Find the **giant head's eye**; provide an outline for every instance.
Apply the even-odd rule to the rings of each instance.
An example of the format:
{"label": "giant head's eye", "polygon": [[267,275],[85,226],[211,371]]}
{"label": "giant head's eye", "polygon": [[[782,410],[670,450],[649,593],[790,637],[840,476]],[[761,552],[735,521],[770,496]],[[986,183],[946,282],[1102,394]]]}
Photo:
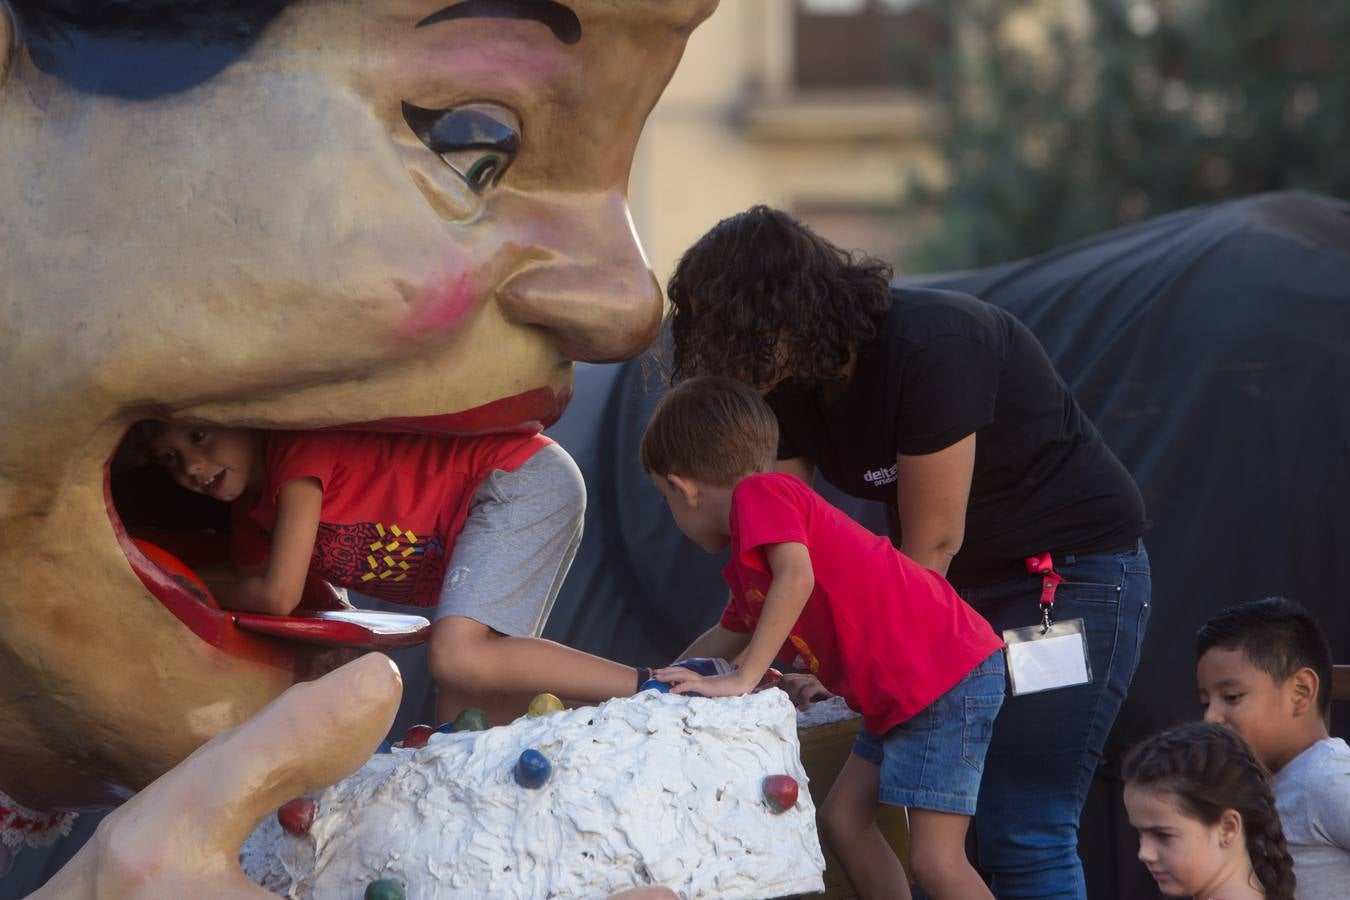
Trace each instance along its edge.
{"label": "giant head's eye", "polygon": [[488,187],[494,184],[510,163],[510,157],[501,153],[474,148],[470,150],[440,153],[442,160],[456,172],[474,192],[480,194]]}
{"label": "giant head's eye", "polygon": [[471,190],[479,194],[498,182],[514,159],[520,144],[518,119],[508,109],[491,104],[474,104],[441,110],[427,109],[403,101],[402,108],[405,120],[418,139],[460,176]]}

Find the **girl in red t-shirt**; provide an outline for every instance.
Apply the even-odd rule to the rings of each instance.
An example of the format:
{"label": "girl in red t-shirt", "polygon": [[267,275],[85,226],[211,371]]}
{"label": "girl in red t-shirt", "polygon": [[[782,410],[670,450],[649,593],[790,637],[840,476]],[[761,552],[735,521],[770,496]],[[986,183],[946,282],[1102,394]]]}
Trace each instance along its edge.
{"label": "girl in red t-shirt", "polygon": [[437,610],[428,649],[430,673],[438,685],[437,716],[447,722],[468,705],[484,709],[495,723],[520,715],[530,695],[546,691],[575,700],[597,701],[631,694],[640,680],[633,669],[538,637],[580,539],[584,486],[573,462],[559,446],[541,435],[500,434],[463,437],[357,432],[273,432],[174,422],[143,422],[137,428],[151,460],[165,468],[181,487],[232,505],[232,569],[208,574],[207,581],[222,608],[286,616],[299,604],[307,574],[388,601]]}

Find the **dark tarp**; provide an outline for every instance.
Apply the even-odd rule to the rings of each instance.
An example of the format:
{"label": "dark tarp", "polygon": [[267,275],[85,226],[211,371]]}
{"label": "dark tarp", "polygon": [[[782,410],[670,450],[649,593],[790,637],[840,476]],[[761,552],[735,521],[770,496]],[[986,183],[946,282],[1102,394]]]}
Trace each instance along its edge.
{"label": "dark tarp", "polygon": [[[924,278],[923,283],[972,293],[1015,313],[1037,334],[1081,404],[1140,485],[1154,526],[1146,538],[1154,568],[1154,608],[1142,662],[1084,816],[1082,844],[1092,899],[1157,897],[1152,881],[1133,857],[1134,839],[1125,823],[1112,770],[1122,747],[1154,729],[1196,716],[1192,635],[1203,619],[1225,605],[1277,593],[1296,598],[1318,614],[1338,660],[1350,660],[1350,411],[1350,204],[1303,194],[1275,194],[1186,211],[1098,237],[1031,260],[964,274]],[[549,622],[548,637],[638,665],[664,662],[715,621],[726,593],[719,576],[725,558],[708,556],[681,537],[637,461],[637,444],[662,382],[650,359],[614,366],[579,366],[574,401],[551,434],[573,454],[585,475],[589,494],[585,539]],[[416,649],[398,654],[409,690],[396,729],[431,716],[424,662]],[[48,862],[43,853],[24,851],[14,874],[0,882],[0,896],[21,896]],[[842,497],[817,484],[835,501],[878,531],[885,531],[879,507]],[[1339,713],[1336,731],[1345,735],[1349,717]]]}

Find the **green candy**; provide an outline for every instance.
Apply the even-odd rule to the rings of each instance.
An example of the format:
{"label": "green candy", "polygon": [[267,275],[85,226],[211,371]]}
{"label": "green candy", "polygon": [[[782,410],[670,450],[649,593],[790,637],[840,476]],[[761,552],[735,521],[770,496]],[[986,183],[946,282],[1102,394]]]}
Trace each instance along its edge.
{"label": "green candy", "polygon": [[364,900],[406,900],[406,893],[403,885],[398,881],[391,879],[380,879],[370,883],[364,893]]}
{"label": "green candy", "polygon": [[488,724],[484,712],[475,708],[466,708],[454,719],[454,729],[455,733],[467,731],[480,731],[487,730]]}

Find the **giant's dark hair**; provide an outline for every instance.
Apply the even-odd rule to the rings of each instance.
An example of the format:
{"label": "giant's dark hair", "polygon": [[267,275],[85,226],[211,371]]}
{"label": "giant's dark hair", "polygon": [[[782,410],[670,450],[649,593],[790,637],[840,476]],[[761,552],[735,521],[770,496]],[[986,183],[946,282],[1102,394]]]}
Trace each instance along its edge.
{"label": "giant's dark hair", "polygon": [[761,388],[788,378],[805,387],[838,380],[851,354],[876,335],[879,324],[890,308],[890,267],[878,259],[843,251],[785,212],[760,205],[720,222],[685,252],[669,282],[672,380],[698,375],[729,376]]}
{"label": "giant's dark hair", "polygon": [[206,82],[248,50],[267,26],[294,0],[7,0],[35,66],[82,92],[146,100],[175,93]]}
{"label": "giant's dark hair", "polygon": [[1225,810],[1234,810],[1241,816],[1246,847],[1255,874],[1269,900],[1294,900],[1296,878],[1268,780],[1268,773],[1242,738],[1229,729],[1208,723],[1196,722],[1178,726],[1151,737],[1132,749],[1122,765],[1124,783],[1175,796],[1183,813],[1211,826],[1218,822]]}
{"label": "giant's dark hair", "polygon": [[1329,708],[1333,669],[1331,652],[1326,638],[1311,614],[1300,603],[1281,597],[1268,598],[1226,608],[1208,621],[1197,631],[1195,639],[1197,660],[1211,649],[1239,650],[1254,667],[1269,674],[1276,683],[1283,683],[1304,667],[1311,669],[1319,679],[1317,710],[1324,715]]}
{"label": "giant's dark hair", "polygon": [[174,37],[190,36],[205,42],[232,41],[247,37],[264,26],[292,0],[7,0],[10,6],[30,33],[47,36],[71,30],[89,34],[142,38],[151,35]]}

